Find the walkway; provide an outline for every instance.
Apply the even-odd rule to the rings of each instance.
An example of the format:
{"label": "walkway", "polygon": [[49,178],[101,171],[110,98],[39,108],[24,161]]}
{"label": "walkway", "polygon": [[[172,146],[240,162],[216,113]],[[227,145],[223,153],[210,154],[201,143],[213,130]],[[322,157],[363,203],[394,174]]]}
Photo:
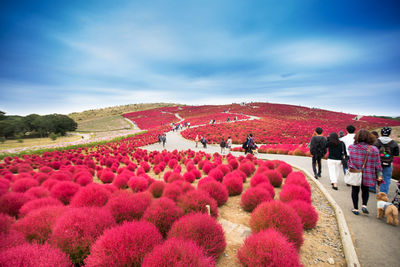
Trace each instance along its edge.
{"label": "walkway", "polygon": [[[323,159],[322,176],[319,180],[328,190],[334,199],[342,209],[349,227],[352,232],[355,247],[356,247],[360,263],[364,266],[387,266],[389,267],[400,266],[400,254],[398,251],[400,247],[400,226],[396,227],[386,224],[385,221],[376,219],[376,200],[373,194],[370,194],[370,198],[368,206],[370,213],[369,215],[360,214],[358,217],[351,213],[352,206],[351,195],[351,188],[346,186],[343,181],[343,176],[338,183],[339,191],[331,190],[331,185],[329,179],[326,161]],[[191,149],[195,151],[203,150],[211,154],[215,152],[220,152],[220,147],[216,145],[208,145],[206,149],[202,148],[201,144],[196,148],[194,142],[184,139],[178,132],[167,132],[167,141],[165,149],[171,151],[175,149],[180,150],[184,150]],[[278,159],[300,167],[312,173],[311,162],[311,158],[305,157],[283,155],[271,154],[258,154],[257,157],[264,159]],[[162,151],[164,148],[160,144],[156,144],[145,146],[144,149]],[[395,183],[392,182],[389,194],[390,198],[393,198],[395,190]],[[237,155],[244,154],[235,152],[231,154]]]}

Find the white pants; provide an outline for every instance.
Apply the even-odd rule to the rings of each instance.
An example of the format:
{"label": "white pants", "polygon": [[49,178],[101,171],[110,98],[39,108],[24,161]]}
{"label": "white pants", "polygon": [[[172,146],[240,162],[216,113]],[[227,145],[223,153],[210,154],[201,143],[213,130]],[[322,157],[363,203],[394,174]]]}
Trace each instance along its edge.
{"label": "white pants", "polygon": [[329,172],[329,176],[331,181],[331,183],[337,183],[340,173],[341,172],[343,171],[342,164],[341,160],[338,160],[328,159],[327,162]]}

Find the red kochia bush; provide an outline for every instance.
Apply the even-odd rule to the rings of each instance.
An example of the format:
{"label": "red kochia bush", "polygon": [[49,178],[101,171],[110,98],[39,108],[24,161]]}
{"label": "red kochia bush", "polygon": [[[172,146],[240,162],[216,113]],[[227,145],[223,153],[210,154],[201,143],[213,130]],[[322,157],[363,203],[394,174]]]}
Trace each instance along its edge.
{"label": "red kochia bush", "polygon": [[285,181],[284,187],[290,184],[294,184],[295,185],[300,186],[307,190],[307,192],[311,193],[311,187],[307,180],[306,179],[299,176],[294,176],[292,177],[288,176]]}
{"label": "red kochia bush", "polygon": [[298,213],[298,214],[301,219],[303,226],[304,229],[311,229],[315,227],[317,223],[318,219],[318,214],[315,210],[313,206],[311,204],[301,200],[294,200],[287,203]]}
{"label": "red kochia bush", "polygon": [[259,232],[268,228],[272,228],[282,233],[289,241],[294,243],[297,249],[301,249],[300,248],[304,241],[303,236],[303,226],[300,218],[294,209],[287,204],[280,201],[271,201],[267,202],[264,202],[257,206],[256,209],[252,212],[250,220],[250,227],[253,233]]}
{"label": "red kochia bush", "polygon": [[283,162],[281,163],[280,163],[276,170],[281,173],[281,174],[285,179],[292,171],[292,167],[288,164]]}
{"label": "red kochia bush", "polygon": [[50,239],[50,243],[55,246],[56,246],[69,255],[74,264],[82,263],[84,259],[89,253],[90,247],[103,232],[106,229],[115,225],[115,221],[110,212],[103,208],[72,208],[62,214],[60,218],[56,222],[53,228],[53,232]]}
{"label": "red kochia bush", "polygon": [[8,180],[0,178],[0,196],[8,192],[9,191],[10,183]]}
{"label": "red kochia bush", "polygon": [[49,190],[51,190],[52,187],[60,181],[53,179],[47,179],[47,180],[43,182],[41,186]]}
{"label": "red kochia bush", "polygon": [[73,196],[79,191],[80,187],[79,185],[73,182],[69,181],[61,181],[56,184],[51,188],[50,193],[51,191],[51,196],[58,199],[64,203],[65,204],[69,204]]}
{"label": "red kochia bush", "polygon": [[223,227],[213,218],[206,214],[200,213],[186,215],[181,218],[172,225],[171,229],[168,234],[168,239],[175,238],[181,238],[191,240],[204,249],[208,256],[210,256],[216,259],[222,254],[226,246],[226,244]]}
{"label": "red kochia bush", "polygon": [[208,176],[213,177],[216,181],[221,182],[222,182],[223,176],[224,178],[224,173],[218,168],[214,168],[216,169],[212,169],[208,174]]}
{"label": "red kochia bush", "polygon": [[243,163],[239,166],[239,170],[240,170],[245,173],[247,177],[251,176],[251,174],[255,171],[255,167],[253,163],[249,162],[245,162],[247,163]]}
{"label": "red kochia bush", "polygon": [[116,176],[114,180],[113,181],[112,185],[116,186],[119,189],[124,189],[128,187],[129,176],[128,176],[124,174],[119,174],[121,175]]}
{"label": "red kochia bush", "polygon": [[242,193],[243,189],[243,182],[241,177],[240,176],[232,175],[232,173],[227,175],[226,175],[223,180],[222,184],[227,188],[230,197],[231,196],[239,195]]}
{"label": "red kochia bush", "polygon": [[163,197],[154,201],[153,201],[151,205],[147,208],[143,216],[143,219],[155,225],[163,236],[165,237],[174,222],[182,216],[184,215],[184,211],[179,207],[178,207],[174,201],[165,197]]}
{"label": "red kochia bush", "polygon": [[114,193],[110,198],[108,202],[106,207],[108,208],[118,224],[122,223],[124,221],[140,220],[146,210],[152,202],[152,197],[150,193],[146,192],[138,193],[134,193],[127,191],[122,191],[122,190]]}
{"label": "red kochia bush", "polygon": [[184,173],[183,177],[185,181],[189,182],[190,183],[194,182],[196,178],[194,174],[193,173],[189,171],[189,172]]}
{"label": "red kochia bush", "polygon": [[208,161],[206,162],[205,162],[202,168],[203,172],[207,174],[214,168],[214,165]]}
{"label": "red kochia bush", "polygon": [[273,199],[267,190],[262,188],[257,187],[253,187],[246,190],[246,192],[241,196],[241,200],[240,204],[244,211],[249,211],[249,212],[253,211],[256,206],[263,202],[273,200]]}
{"label": "red kochia bush", "polygon": [[96,183],[91,183],[93,184],[90,184],[85,187],[81,187],[80,189],[72,199],[70,205],[74,207],[85,207],[96,206],[100,207],[105,205],[107,202],[111,194],[111,192],[101,185]]}
{"label": "red kochia bush", "polygon": [[8,192],[0,197],[0,212],[5,213],[11,216],[17,216],[19,212],[19,209],[27,202],[33,198],[30,197],[23,193],[13,192]]}
{"label": "red kochia bush", "polygon": [[208,213],[208,211],[206,205],[210,205],[210,212],[211,216],[216,217],[218,216],[218,207],[217,203],[214,199],[209,196],[207,192],[200,190],[193,190],[187,192],[179,198],[177,202],[178,206],[182,208],[186,214],[189,213],[198,213],[196,212]]}
{"label": "red kochia bush", "polygon": [[29,188],[34,187],[39,185],[39,182],[36,180],[32,178],[23,178],[16,181],[11,185],[12,191],[17,192],[26,192]]}
{"label": "red kochia bush", "polygon": [[229,195],[228,191],[225,186],[218,182],[214,180],[212,180],[198,185],[198,189],[205,191],[216,201],[218,206],[221,206],[227,202]]}
{"label": "red kochia bush", "polygon": [[40,198],[49,197],[50,195],[50,191],[45,188],[41,186],[35,186],[37,187],[33,187],[26,191],[25,194],[31,196],[33,198]]}
{"label": "red kochia bush", "polygon": [[228,161],[229,165],[233,168],[231,169],[235,169],[233,170],[237,169],[239,166],[239,164],[237,160],[233,158]]}
{"label": "red kochia bush", "polygon": [[28,243],[27,242],[23,234],[23,233],[13,230],[11,230],[7,233],[0,233],[0,254],[2,251],[6,251],[8,249],[24,244]]}
{"label": "red kochia bush", "polygon": [[275,187],[280,187],[282,184],[283,179],[281,173],[278,172],[274,170],[269,170],[271,171],[266,171],[265,174],[269,179],[271,184]]}
{"label": "red kochia bush", "polygon": [[108,169],[104,169],[101,173],[99,177],[100,180],[104,183],[112,183],[114,179],[115,175],[112,171]]}
{"label": "red kochia bush", "polygon": [[163,240],[161,235],[155,226],[147,222],[127,222],[122,225],[106,230],[102,236],[101,235],[91,249],[90,254],[85,261],[85,266],[94,266],[98,267],[102,266],[106,267],[111,266],[141,266],[144,256],[152,251],[154,247],[162,243]]}
{"label": "red kochia bush", "polygon": [[200,179],[202,175],[201,176],[201,172],[197,169],[193,169],[189,171],[194,175],[196,179]]}
{"label": "red kochia bush", "polygon": [[11,226],[14,222],[14,218],[6,214],[2,213],[0,213],[0,234],[7,234],[9,231]]}
{"label": "red kochia bush", "polygon": [[213,258],[205,256],[203,249],[199,247],[196,243],[190,240],[178,239],[172,238],[154,248],[153,251],[146,255],[143,261],[142,267],[167,266],[174,266],[183,267],[187,266],[208,267],[212,267],[216,265]]}
{"label": "red kochia bush", "polygon": [[63,203],[59,200],[55,198],[51,197],[47,197],[47,198],[34,199],[27,202],[21,207],[19,211],[19,215],[20,217],[24,217],[25,215],[34,210],[40,208],[47,206],[63,206]]}
{"label": "red kochia bush", "polygon": [[68,209],[64,206],[47,206],[34,210],[29,213],[23,218],[18,220],[12,227],[14,229],[23,233],[26,239],[30,241],[30,242],[35,241],[41,243],[45,242],[50,236],[52,232],[52,229],[57,219]]}
{"label": "red kochia bush", "polygon": [[244,266],[274,266],[278,267],[282,266],[289,267],[295,267],[302,266],[299,260],[299,256],[294,245],[290,242],[280,233],[270,228],[268,229],[252,235],[247,238],[242,246],[237,252],[237,256],[240,262]]}
{"label": "red kochia bush", "polygon": [[250,183],[251,187],[254,187],[261,183],[270,183],[270,182],[268,178],[265,174],[259,173],[257,173],[251,178]]}
{"label": "red kochia bush", "polygon": [[180,185],[176,184],[177,183],[173,183],[171,184],[166,184],[163,191],[162,197],[167,197],[175,201],[183,194],[183,190]]}
{"label": "red kochia bush", "polygon": [[68,256],[59,249],[51,246],[47,244],[42,245],[36,244],[24,244],[19,246],[11,248],[1,253],[0,254],[0,266],[5,267],[27,267],[36,266],[40,267],[51,266],[68,267],[73,266]]}
{"label": "red kochia bush", "polygon": [[172,183],[172,182],[180,180],[184,180],[184,178],[181,174],[174,172],[173,172],[168,176],[167,181],[168,183]]}
{"label": "red kochia bush", "polygon": [[154,198],[159,198],[163,194],[164,186],[165,188],[165,183],[162,181],[155,181],[149,186],[148,191],[151,192]]}
{"label": "red kochia bush", "polygon": [[147,190],[148,186],[148,180],[145,178],[141,176],[134,176],[128,180],[128,185],[132,190],[134,192],[142,192],[146,190]]}
{"label": "red kochia bush", "polygon": [[290,184],[286,185],[285,183],[285,185],[282,189],[279,195],[279,199],[284,202],[288,202],[294,200],[302,200],[308,202],[306,203],[311,203],[311,193],[302,187],[294,184]]}

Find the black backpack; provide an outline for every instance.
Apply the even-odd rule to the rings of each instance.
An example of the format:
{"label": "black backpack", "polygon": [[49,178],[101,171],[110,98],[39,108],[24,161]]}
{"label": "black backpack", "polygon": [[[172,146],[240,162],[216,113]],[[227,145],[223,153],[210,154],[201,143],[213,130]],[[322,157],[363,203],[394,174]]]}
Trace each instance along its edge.
{"label": "black backpack", "polygon": [[225,147],[226,145],[226,143],[223,139],[220,144],[220,147]]}
{"label": "black backpack", "polygon": [[247,149],[248,147],[248,140],[246,140],[242,145],[243,150],[244,149]]}
{"label": "black backpack", "polygon": [[327,153],[326,148],[324,144],[323,138],[319,138],[317,142],[315,144],[313,151],[310,151],[313,155],[322,157]]}
{"label": "black backpack", "polygon": [[388,143],[387,144],[383,144],[380,140],[378,140],[380,145],[379,151],[380,155],[380,158],[382,166],[387,167],[385,166],[390,166],[393,161],[393,156],[391,146],[392,145],[394,141],[392,140]]}

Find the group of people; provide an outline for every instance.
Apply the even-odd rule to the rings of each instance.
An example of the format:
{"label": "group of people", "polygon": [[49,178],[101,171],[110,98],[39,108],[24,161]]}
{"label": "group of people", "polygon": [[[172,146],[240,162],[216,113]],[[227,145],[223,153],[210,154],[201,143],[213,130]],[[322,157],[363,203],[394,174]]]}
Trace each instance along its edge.
{"label": "group of people", "polygon": [[388,194],[392,173],[392,168],[393,156],[399,156],[399,146],[394,140],[390,138],[391,130],[390,126],[381,128],[381,137],[375,132],[374,134],[364,129],[362,129],[355,133],[356,129],[353,125],[346,126],[347,136],[342,132],[338,134],[334,132],[329,134],[328,139],[322,135],[322,128],[317,127],[309,145],[311,156],[312,154],[312,168],[316,179],[321,178],[321,159],[329,152],[327,163],[330,180],[333,189],[338,190],[337,182],[341,171],[345,173],[350,169],[362,170],[362,181],[360,186],[352,186],[353,213],[359,215],[358,204],[358,200],[360,189],[362,193],[362,212],[368,214],[367,205],[370,191],[374,192],[379,191]]}
{"label": "group of people", "polygon": [[190,128],[190,122],[184,122],[179,123],[171,123],[172,131],[174,131],[172,132],[181,130],[185,127],[186,128]]}
{"label": "group of people", "polygon": [[164,147],[165,147],[166,141],[166,134],[164,133],[165,134],[160,135],[162,134],[158,134],[158,141],[160,145],[162,142],[163,146]]}
{"label": "group of people", "polygon": [[252,154],[253,154],[253,150],[257,149],[257,146],[255,142],[255,139],[251,133],[246,137],[246,138],[245,142],[242,144],[242,148],[244,149],[245,156],[247,153]]}

